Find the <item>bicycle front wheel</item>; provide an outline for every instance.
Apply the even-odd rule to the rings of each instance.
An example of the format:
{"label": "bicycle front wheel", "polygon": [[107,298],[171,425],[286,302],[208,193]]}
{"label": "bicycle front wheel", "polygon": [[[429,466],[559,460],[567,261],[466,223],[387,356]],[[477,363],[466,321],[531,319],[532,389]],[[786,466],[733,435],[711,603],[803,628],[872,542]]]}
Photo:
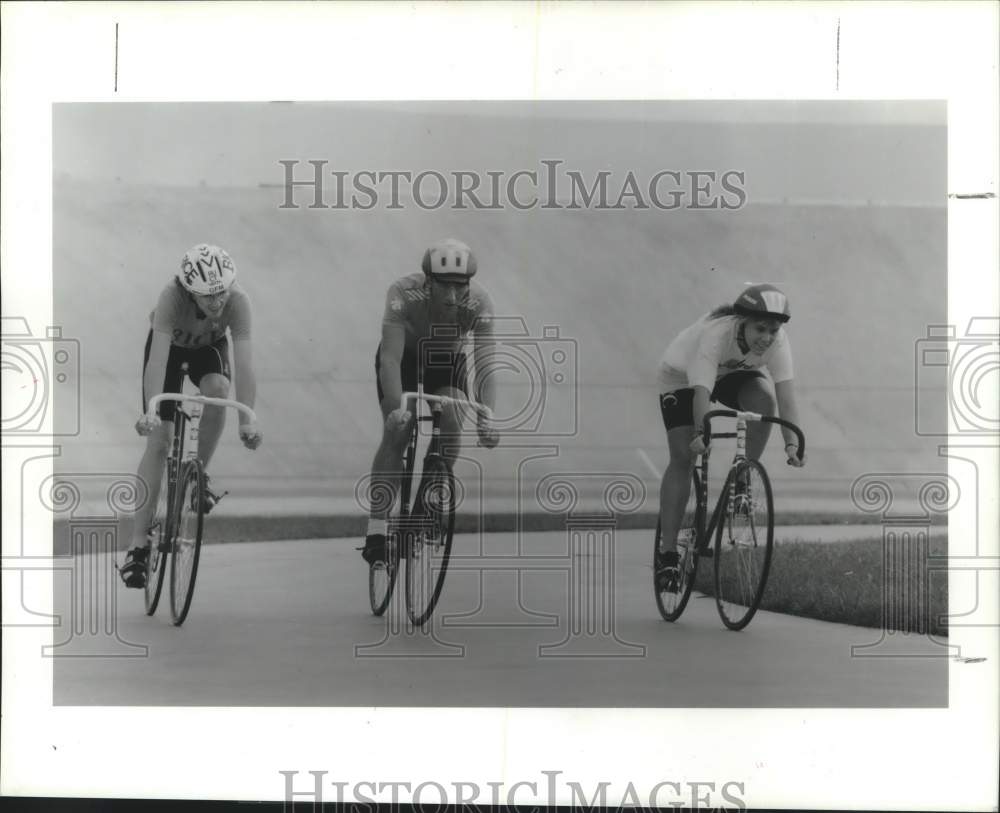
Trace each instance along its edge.
{"label": "bicycle front wheel", "polygon": [[372,613],[376,616],[383,615],[389,604],[395,587],[399,566],[400,557],[398,531],[390,529],[386,537],[385,562],[376,562],[369,567],[369,594]]}
{"label": "bicycle front wheel", "polygon": [[720,497],[723,507],[715,538],[714,573],[715,597],[720,616],[726,627],[732,630],[741,630],[750,622],[759,607],[765,588],[773,551],[773,503],[771,486],[765,469],[758,461],[746,459],[732,468]]}
{"label": "bicycle front wheel", "polygon": [[174,626],[180,626],[187,616],[193,597],[201,547],[204,519],[204,506],[203,499],[204,477],[202,465],[198,459],[186,462],[179,477],[175,507],[171,553],[171,607]]}
{"label": "bicycle front wheel", "polygon": [[407,531],[407,558],[406,600],[408,616],[415,626],[423,625],[431,615],[441,594],[452,546],[455,512],[455,482],[450,464],[442,457],[431,457],[426,463],[411,515],[412,529]]}
{"label": "bicycle front wheel", "polygon": [[151,616],[155,613],[161,596],[167,564],[167,557],[169,550],[169,513],[168,506],[170,486],[169,479],[171,461],[168,459],[160,485],[157,505],[147,538],[151,542],[146,561],[144,596],[146,615]]}
{"label": "bicycle front wheel", "polygon": [[698,510],[698,496],[700,492],[700,479],[696,468],[692,472],[691,490],[678,536],[679,569],[680,577],[675,589],[661,589],[656,580],[657,552],[661,543],[661,523],[658,519],[654,540],[654,592],[658,609],[664,621],[673,622],[680,618],[689,600],[696,578],[698,559],[695,548],[702,519]]}

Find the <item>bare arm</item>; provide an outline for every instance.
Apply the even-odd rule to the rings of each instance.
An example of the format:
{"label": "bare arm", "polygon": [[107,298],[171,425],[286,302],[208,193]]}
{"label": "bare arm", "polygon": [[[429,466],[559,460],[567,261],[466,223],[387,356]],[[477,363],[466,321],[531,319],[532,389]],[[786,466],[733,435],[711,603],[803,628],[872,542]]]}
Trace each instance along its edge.
{"label": "bare arm", "polygon": [[[253,362],[252,341],[248,338],[234,340],[233,350],[236,385],[236,400],[248,407],[253,408],[256,400],[256,381]],[[241,440],[246,448],[253,450],[259,447],[263,439],[262,433],[256,424],[240,413],[238,433]]]}
{"label": "bare arm", "polygon": [[144,412],[148,407],[148,399],[163,392],[163,387],[171,342],[170,334],[154,330],[152,334],[152,340],[143,382],[143,389],[147,402],[144,406]]}
{"label": "bare arm", "polygon": [[[702,431],[704,417],[709,412],[711,393],[707,388],[696,384],[693,388],[693,405],[694,427],[697,433]],[[707,446],[709,439],[705,437],[704,441]]]}
{"label": "bare arm", "polygon": [[[774,384],[779,416],[801,428],[792,380],[787,380]],[[805,457],[800,461],[797,456],[798,448],[798,442],[794,432],[782,425],[781,429],[785,444],[784,450],[789,460],[793,465],[800,466],[805,463]]]}
{"label": "bare arm", "polygon": [[496,395],[496,383],[491,369],[496,343],[492,318],[481,318],[477,322],[474,338],[473,353],[475,372],[475,389],[474,396],[475,400],[489,408],[491,412],[495,409]]}
{"label": "bare arm", "polygon": [[[799,426],[799,418],[792,380],[787,380],[775,384],[775,390],[779,416],[784,419]],[[795,435],[789,428],[781,427],[782,434],[787,444],[797,445],[797,440]]]}
{"label": "bare arm", "polygon": [[380,357],[379,379],[383,394],[383,413],[387,414],[400,407],[402,393],[401,364],[405,346],[405,330],[402,325],[383,322]]}
{"label": "bare arm", "polygon": [[[248,339],[234,341],[233,348],[235,381],[236,387],[236,400],[251,408],[255,406],[256,392],[256,380],[253,362],[252,341]],[[244,419],[241,414],[241,424]]]}

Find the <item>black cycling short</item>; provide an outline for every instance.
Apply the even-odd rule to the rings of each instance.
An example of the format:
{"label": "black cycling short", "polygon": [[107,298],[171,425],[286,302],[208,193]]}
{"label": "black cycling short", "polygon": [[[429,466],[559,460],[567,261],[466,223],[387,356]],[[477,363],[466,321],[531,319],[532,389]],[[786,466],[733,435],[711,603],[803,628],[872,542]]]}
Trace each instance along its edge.
{"label": "black cycling short", "polygon": [[[694,426],[693,407],[693,388],[683,388],[659,395],[661,413],[664,425],[667,430],[683,426]],[[711,402],[720,403],[732,409],[741,410],[738,399],[739,391],[748,380],[765,377],[760,370],[744,370],[730,373],[717,381],[710,397]]]}
{"label": "black cycling short", "polygon": [[[183,364],[187,364],[187,377],[198,387],[203,376],[212,373],[218,373],[231,381],[228,339],[224,337],[212,344],[196,348],[184,348],[171,344],[163,384],[162,392],[182,392],[185,371],[181,368]],[[142,373],[142,412],[147,411],[149,396],[145,391],[145,374],[152,342],[153,333],[150,329],[145,346]],[[173,420],[175,402],[161,402],[158,407],[158,414],[161,420]]]}
{"label": "black cycling short", "polygon": [[[435,394],[447,387],[454,388],[468,394],[467,383],[466,356],[460,348],[454,348],[451,342],[438,348],[429,345],[425,342],[422,346],[425,363],[423,371],[423,387],[426,394]],[[416,391],[418,382],[417,353],[409,348],[405,348],[400,368],[403,391]],[[380,380],[381,348],[380,344],[375,355],[375,370],[378,401],[380,406],[384,396]]]}

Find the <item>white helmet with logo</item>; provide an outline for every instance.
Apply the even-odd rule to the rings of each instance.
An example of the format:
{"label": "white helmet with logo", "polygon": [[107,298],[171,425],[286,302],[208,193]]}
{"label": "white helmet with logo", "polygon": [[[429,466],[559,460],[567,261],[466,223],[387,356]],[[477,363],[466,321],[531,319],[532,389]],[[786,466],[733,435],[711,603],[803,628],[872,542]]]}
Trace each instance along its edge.
{"label": "white helmet with logo", "polygon": [[186,290],[195,295],[215,295],[227,291],[233,283],[236,275],[236,268],[229,254],[217,246],[205,244],[199,244],[187,251],[183,257],[177,276],[178,281]]}

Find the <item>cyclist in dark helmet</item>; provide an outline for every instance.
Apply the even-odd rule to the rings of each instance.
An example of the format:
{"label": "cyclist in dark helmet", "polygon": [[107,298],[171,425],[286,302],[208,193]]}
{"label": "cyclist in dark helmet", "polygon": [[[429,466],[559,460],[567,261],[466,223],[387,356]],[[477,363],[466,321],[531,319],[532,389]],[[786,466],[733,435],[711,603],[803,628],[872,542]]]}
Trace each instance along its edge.
{"label": "cyclist in dark helmet", "polygon": [[[668,346],[659,363],[660,410],[668,439],[670,461],[662,479],[660,494],[661,545],[656,558],[656,580],[658,590],[677,590],[678,578],[677,536],[690,491],[692,471],[696,457],[707,449],[707,440],[702,437],[702,422],[711,402],[719,402],[729,408],[779,416],[795,424],[799,423],[793,385],[793,367],[790,343],[784,327],[791,315],[787,296],[771,284],[753,284],[742,291],[732,304],[719,306],[682,331]],[[755,422],[748,426],[746,456],[757,460],[765,450],[772,424]],[[791,430],[782,427],[788,463],[801,467],[806,460],[799,460],[797,440]],[[736,483],[737,496],[745,485]]]}

